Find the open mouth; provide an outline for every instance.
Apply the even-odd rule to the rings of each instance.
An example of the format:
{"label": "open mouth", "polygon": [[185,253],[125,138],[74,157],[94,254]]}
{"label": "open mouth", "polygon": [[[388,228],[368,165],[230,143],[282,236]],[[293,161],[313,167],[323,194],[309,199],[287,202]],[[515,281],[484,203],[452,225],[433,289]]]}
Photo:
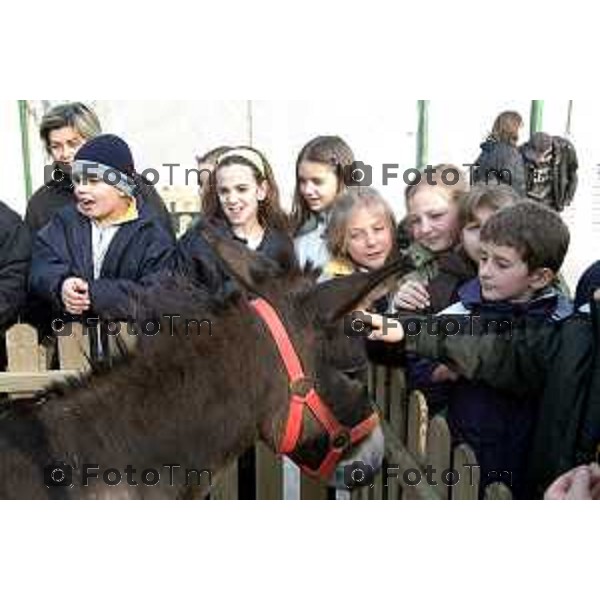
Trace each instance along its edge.
{"label": "open mouth", "polygon": [[90,200],[81,200],[83,201],[79,201],[79,207],[84,210],[88,210],[94,207],[95,203],[94,201]]}
{"label": "open mouth", "polygon": [[234,207],[236,208],[231,207],[227,207],[226,210],[227,214],[234,216],[240,215],[243,211],[243,207]]}

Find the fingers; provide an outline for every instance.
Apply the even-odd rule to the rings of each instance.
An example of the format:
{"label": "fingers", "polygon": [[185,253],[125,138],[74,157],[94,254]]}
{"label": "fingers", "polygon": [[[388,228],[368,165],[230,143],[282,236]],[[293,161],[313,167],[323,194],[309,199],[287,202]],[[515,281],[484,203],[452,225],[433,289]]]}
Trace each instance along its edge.
{"label": "fingers", "polygon": [[87,281],[81,279],[77,279],[75,280],[74,281],[74,289],[78,292],[82,294],[87,294],[89,291],[89,286],[87,282]]}
{"label": "fingers", "polygon": [[75,303],[67,302],[64,303],[66,312],[70,314],[77,315],[81,315],[89,310],[90,306],[89,302],[84,304],[80,303]]}
{"label": "fingers", "polygon": [[396,343],[401,342],[404,338],[404,330],[402,324],[396,320],[376,314],[366,313],[365,316],[369,319],[372,331],[368,338],[373,341],[382,341],[388,343]]}
{"label": "fingers", "polygon": [[592,498],[591,493],[591,481],[590,470],[587,466],[577,469],[574,473],[571,486],[567,494],[567,499],[574,500],[589,500]]}
{"label": "fingers", "polygon": [[594,468],[587,466],[581,466],[561,476],[547,491],[545,497],[546,500],[590,500],[600,496],[600,481],[594,480]]}
{"label": "fingers", "polygon": [[596,463],[591,465],[590,464],[591,489],[591,496],[593,500],[600,500],[600,466]]}
{"label": "fingers", "polygon": [[85,280],[78,278],[69,278],[63,283],[61,297],[66,311],[71,314],[80,315],[90,309],[91,304],[89,296],[89,288],[88,284]]}
{"label": "fingers", "polygon": [[433,372],[431,378],[434,383],[455,382],[459,380],[459,375],[451,369],[445,365],[439,365]]}
{"label": "fingers", "polygon": [[414,311],[419,310],[424,310],[430,307],[430,297],[428,291],[422,283],[415,281],[408,281],[402,285],[396,294],[394,301],[397,308]]}
{"label": "fingers", "polygon": [[572,484],[573,472],[568,472],[557,479],[550,487],[547,491],[545,495],[545,500],[560,500],[565,499],[565,497]]}

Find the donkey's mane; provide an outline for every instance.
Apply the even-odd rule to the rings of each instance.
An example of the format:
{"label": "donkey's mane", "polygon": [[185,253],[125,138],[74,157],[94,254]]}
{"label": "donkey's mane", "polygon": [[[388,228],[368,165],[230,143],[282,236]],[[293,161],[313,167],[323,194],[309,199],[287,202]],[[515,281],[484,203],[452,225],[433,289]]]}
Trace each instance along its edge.
{"label": "donkey's mane", "polygon": [[[162,327],[168,329],[168,325],[163,318],[167,315],[177,315],[181,317],[179,325],[173,328],[173,336],[165,335],[165,343],[154,344],[155,340],[149,340],[153,346],[151,350],[144,335],[140,336],[141,350],[148,357],[157,362],[161,354],[168,363],[173,362],[173,351],[178,349],[177,340],[189,335],[182,323],[195,320],[200,322],[216,320],[227,327],[227,322],[237,323],[248,312],[247,295],[239,286],[230,286],[224,289],[218,294],[211,293],[182,275],[161,278],[143,294],[136,298],[131,313],[138,322],[146,320],[161,320]],[[134,365],[134,356],[124,351],[108,358],[94,360],[88,356],[89,370],[82,374],[52,385],[40,392],[29,401],[21,401],[20,405],[24,410],[28,410],[41,403],[56,402],[69,397],[76,390],[89,389],[91,384],[103,381],[117,370],[126,369]],[[265,283],[269,296],[282,298],[292,290],[297,294],[308,293],[314,285],[319,272],[309,267],[303,271],[292,271]],[[197,342],[197,346],[205,346],[206,352],[210,351],[210,337],[201,335]]]}

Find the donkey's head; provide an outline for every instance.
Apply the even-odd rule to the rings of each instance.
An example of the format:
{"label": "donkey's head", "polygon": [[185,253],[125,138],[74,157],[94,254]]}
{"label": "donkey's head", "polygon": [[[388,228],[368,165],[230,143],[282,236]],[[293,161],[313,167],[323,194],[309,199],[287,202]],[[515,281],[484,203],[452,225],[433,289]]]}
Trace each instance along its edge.
{"label": "donkey's head", "polygon": [[239,243],[223,239],[206,227],[202,233],[244,292],[244,301],[248,303],[261,327],[270,355],[275,357],[280,373],[272,373],[274,400],[271,410],[259,425],[263,440],[277,452],[288,456],[308,474],[342,487],[346,468],[361,462],[374,472],[380,468],[384,453],[384,439],[376,410],[369,397],[367,389],[368,366],[364,340],[354,335],[348,315],[365,301],[369,294],[391,277],[408,268],[404,259],[373,273],[359,273],[316,286],[314,273],[290,272],[281,274],[273,262],[245,248]]}

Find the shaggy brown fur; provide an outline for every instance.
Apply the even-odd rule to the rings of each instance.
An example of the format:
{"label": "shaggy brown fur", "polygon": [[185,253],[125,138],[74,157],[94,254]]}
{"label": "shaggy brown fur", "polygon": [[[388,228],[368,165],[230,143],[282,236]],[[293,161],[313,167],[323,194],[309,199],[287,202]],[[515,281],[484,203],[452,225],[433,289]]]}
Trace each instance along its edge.
{"label": "shaggy brown fur", "polygon": [[[37,403],[22,403],[8,410],[0,422],[0,498],[176,498],[189,492],[182,472],[186,469],[208,469],[216,473],[261,437],[272,448],[276,450],[289,406],[289,382],[270,334],[248,305],[248,295],[261,295],[275,306],[288,329],[306,371],[316,381],[318,391],[340,421],[351,427],[373,413],[364,383],[366,363],[363,341],[346,337],[340,319],[380,282],[403,267],[401,263],[374,275],[361,274],[315,287],[313,276],[296,272],[277,277],[272,265],[235,243],[211,238],[213,244],[244,292],[217,302],[190,285],[167,281],[153,293],[153,313],[181,315],[171,336],[166,320],[160,335],[153,337],[140,336],[136,352],[111,366],[47,392]],[[300,447],[292,458],[314,467],[323,459],[328,443],[320,427],[310,418],[306,421]],[[57,461],[64,461],[73,465],[73,488],[48,488],[44,482],[44,467]],[[136,470],[137,487],[128,486],[125,477],[119,486],[111,487],[102,482],[102,472],[110,467],[124,472],[128,464]],[[87,464],[99,464],[99,477],[86,487],[81,485],[83,467]],[[154,467],[162,476],[159,486],[142,485],[141,472]],[[185,332],[184,319],[211,320],[212,336],[206,328]],[[166,463],[182,465],[173,486],[169,485]]]}

